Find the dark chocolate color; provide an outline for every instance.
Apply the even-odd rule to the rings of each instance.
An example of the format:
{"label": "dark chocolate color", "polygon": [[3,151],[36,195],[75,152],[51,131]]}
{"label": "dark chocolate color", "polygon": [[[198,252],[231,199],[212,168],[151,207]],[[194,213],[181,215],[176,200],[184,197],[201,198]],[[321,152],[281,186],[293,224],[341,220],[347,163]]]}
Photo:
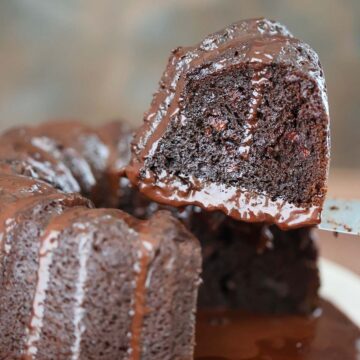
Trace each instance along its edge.
{"label": "dark chocolate color", "polygon": [[229,308],[253,311],[259,313],[293,313],[308,314],[318,307],[318,293],[320,282],[317,264],[318,252],[311,228],[306,228],[283,231],[272,225],[242,223],[225,217],[222,213],[207,213],[201,211],[189,217],[190,227],[201,243],[203,258],[203,282],[199,294],[199,308]]}
{"label": "dark chocolate color", "polygon": [[[61,360],[71,358],[93,360],[122,358],[137,359],[192,359],[194,343],[194,314],[201,262],[199,245],[180,223],[165,213],[157,213],[149,221],[141,222],[118,210],[74,208],[53,219],[45,229],[40,244],[39,268],[33,303],[33,311],[28,326],[24,349],[25,358],[47,359],[54,358]],[[179,290],[185,292],[179,297]]]}
{"label": "dark chocolate color", "polygon": [[174,50],[142,127],[135,135],[132,160],[126,171],[129,178],[144,194],[156,201],[176,206],[193,204],[208,210],[220,210],[234,218],[251,222],[273,222],[284,228],[289,228],[318,223],[325,194],[329,157],[329,121],[326,91],[323,74],[317,55],[309,46],[296,39],[280,24],[264,19],[255,19],[240,22],[208,37],[196,47],[180,48]]}
{"label": "dark chocolate color", "polygon": [[29,320],[32,309],[31,305],[34,294],[38,268],[39,239],[43,234],[48,223],[69,207],[80,206],[91,206],[89,201],[75,194],[64,194],[38,181],[25,177],[0,174],[0,284],[0,359],[8,356],[12,359],[17,359],[20,355],[19,349],[23,349],[26,332],[26,325]]}
{"label": "dark chocolate color", "polygon": [[126,181],[121,181],[124,166],[128,161],[131,130],[119,122],[109,123],[97,129],[72,121],[43,124],[33,128],[25,127],[10,130],[1,136],[0,157],[0,359],[25,360],[60,359],[99,360],[127,358],[131,360],[193,359],[195,316],[201,264],[200,245],[180,222],[164,211],[154,214],[147,221],[140,221],[118,210],[92,209],[92,203],[80,194],[86,195],[98,204],[121,207],[124,200],[129,201],[133,191]]}
{"label": "dark chocolate color", "polygon": [[203,266],[202,277],[203,281],[199,291],[199,308],[230,308],[254,311],[260,313],[291,313],[310,314],[318,305],[318,293],[320,282],[317,263],[318,257],[318,250],[311,227],[284,231],[273,225],[245,223],[234,220],[219,212],[208,212],[197,207],[174,208],[157,204],[148,200],[141,194],[133,190],[132,202],[126,205],[126,211],[139,217],[148,218],[152,213],[164,208],[171,211],[174,216],[181,220],[192,233],[199,239],[202,248]]}
{"label": "dark chocolate color", "polygon": [[122,167],[126,165],[129,159],[129,146],[133,131],[121,121],[110,122],[98,128],[91,127],[76,121],[53,121],[33,127],[21,127],[12,129],[4,133],[0,138],[0,172],[25,175],[45,181],[59,189],[66,192],[78,192],[90,199],[98,206],[117,207],[120,198],[126,193],[128,186],[121,183]]}

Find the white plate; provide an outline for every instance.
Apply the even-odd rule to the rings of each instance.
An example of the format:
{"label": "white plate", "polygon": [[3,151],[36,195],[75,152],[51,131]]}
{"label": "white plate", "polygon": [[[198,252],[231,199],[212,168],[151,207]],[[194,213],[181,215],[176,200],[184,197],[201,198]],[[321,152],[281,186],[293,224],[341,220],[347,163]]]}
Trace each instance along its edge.
{"label": "white plate", "polygon": [[321,258],[319,263],[322,283],[320,292],[321,296],[332,303],[341,311],[349,317],[356,325],[360,327],[360,276],[341,266],[333,262],[323,258]]}

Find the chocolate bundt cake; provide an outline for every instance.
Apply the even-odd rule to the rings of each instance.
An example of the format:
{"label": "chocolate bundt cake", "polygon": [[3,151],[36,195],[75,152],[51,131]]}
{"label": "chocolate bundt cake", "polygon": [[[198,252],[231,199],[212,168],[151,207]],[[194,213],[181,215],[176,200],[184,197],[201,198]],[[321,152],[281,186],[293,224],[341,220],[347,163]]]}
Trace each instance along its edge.
{"label": "chocolate bundt cake", "polygon": [[[113,203],[119,194],[121,168],[129,151],[115,144],[122,141],[123,125],[115,123],[107,124],[99,130],[93,130],[77,123],[45,124],[35,128],[20,128],[9,131],[1,137],[0,204],[0,359],[38,360],[43,359],[189,359],[193,358],[195,313],[201,263],[200,247],[197,241],[180,222],[166,212],[158,212],[145,221],[138,220],[117,209],[94,209],[90,199],[80,196],[80,192],[101,203]],[[86,174],[94,175],[91,182],[85,182]],[[101,139],[105,147],[99,149],[97,139]],[[128,135],[124,135],[127,143]]]}
{"label": "chocolate bundt cake", "polygon": [[[11,129],[0,136],[0,359],[24,360],[69,359],[189,360],[193,358],[196,305],[202,252],[204,277],[198,304],[201,308],[225,307],[264,312],[311,312],[318,304],[318,288],[317,251],[310,228],[283,230],[318,223],[325,194],[329,157],[329,120],[325,83],[318,57],[309,46],[294,38],[283,25],[264,19],[241,21],[208,37],[197,46],[174,50],[142,128],[135,134],[130,161],[131,130],[117,120],[96,128],[73,121],[61,121]],[[200,239],[202,249],[198,242],[189,230]],[[96,205],[114,209],[95,209]]]}
{"label": "chocolate bundt cake", "polygon": [[159,88],[146,115],[144,124],[136,134],[132,151],[132,160],[126,171],[131,182],[150,198],[156,201],[175,206],[194,204],[208,210],[220,210],[236,219],[251,222],[274,222],[283,229],[318,223],[325,194],[329,159],[329,119],[326,88],[322,69],[317,55],[308,45],[297,39],[281,24],[264,19],[254,19],[239,22],[209,36],[195,47],[181,47],[174,50],[161,80]]}

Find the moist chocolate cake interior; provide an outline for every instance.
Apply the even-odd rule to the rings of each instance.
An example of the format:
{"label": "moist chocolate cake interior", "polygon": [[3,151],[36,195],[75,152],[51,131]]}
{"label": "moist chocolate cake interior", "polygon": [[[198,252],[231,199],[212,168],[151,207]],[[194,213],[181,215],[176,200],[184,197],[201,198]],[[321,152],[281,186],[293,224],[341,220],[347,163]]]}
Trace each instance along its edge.
{"label": "moist chocolate cake interior", "polygon": [[[186,184],[194,177],[201,180],[243,188],[268,195],[274,200],[280,197],[299,206],[306,206],[316,202],[316,196],[324,191],[322,188],[327,165],[324,161],[326,145],[326,137],[318,137],[324,131],[325,115],[322,111],[322,101],[313,80],[297,73],[290,67],[274,64],[259,67],[259,64],[242,64],[238,66],[233,66],[225,71],[204,76],[202,68],[196,69],[187,75],[186,85],[180,103],[182,115],[179,120],[170,122],[166,132],[159,142],[156,152],[146,160],[146,166],[156,175],[161,177],[164,171],[168,174],[176,176]],[[304,54],[299,46],[299,56]],[[235,49],[233,56],[237,53]]]}

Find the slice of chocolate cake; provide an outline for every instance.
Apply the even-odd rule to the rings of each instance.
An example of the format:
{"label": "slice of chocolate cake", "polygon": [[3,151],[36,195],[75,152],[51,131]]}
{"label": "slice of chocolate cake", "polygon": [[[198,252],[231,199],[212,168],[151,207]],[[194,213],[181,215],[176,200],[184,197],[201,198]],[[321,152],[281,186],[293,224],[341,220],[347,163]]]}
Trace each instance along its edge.
{"label": "slice of chocolate cake", "polygon": [[[6,286],[1,288],[1,309],[0,318],[1,334],[7,334],[0,338],[0,358],[23,359],[65,359],[93,360],[116,359],[193,359],[196,299],[201,265],[200,248],[195,238],[176,220],[165,212],[159,212],[147,221],[140,221],[118,210],[87,209],[83,207],[77,207],[58,214],[49,221],[37,217],[27,209],[22,209],[14,239],[19,248],[13,250],[12,267],[7,266]],[[20,229],[25,234],[26,216],[38,230],[28,235],[27,241],[21,235]],[[27,277],[18,269],[28,270]],[[26,256],[20,252],[21,248],[27,250]]]}
{"label": "slice of chocolate cake", "polygon": [[195,47],[179,48],[174,50],[142,127],[135,136],[131,163],[127,168],[127,174],[132,183],[153,200],[176,206],[194,204],[209,210],[220,210],[236,219],[247,221],[263,221],[275,223],[284,228],[318,223],[325,194],[329,159],[329,117],[325,82],[318,56],[308,45],[293,37],[283,25],[264,19],[253,19],[236,23],[208,37]]}

